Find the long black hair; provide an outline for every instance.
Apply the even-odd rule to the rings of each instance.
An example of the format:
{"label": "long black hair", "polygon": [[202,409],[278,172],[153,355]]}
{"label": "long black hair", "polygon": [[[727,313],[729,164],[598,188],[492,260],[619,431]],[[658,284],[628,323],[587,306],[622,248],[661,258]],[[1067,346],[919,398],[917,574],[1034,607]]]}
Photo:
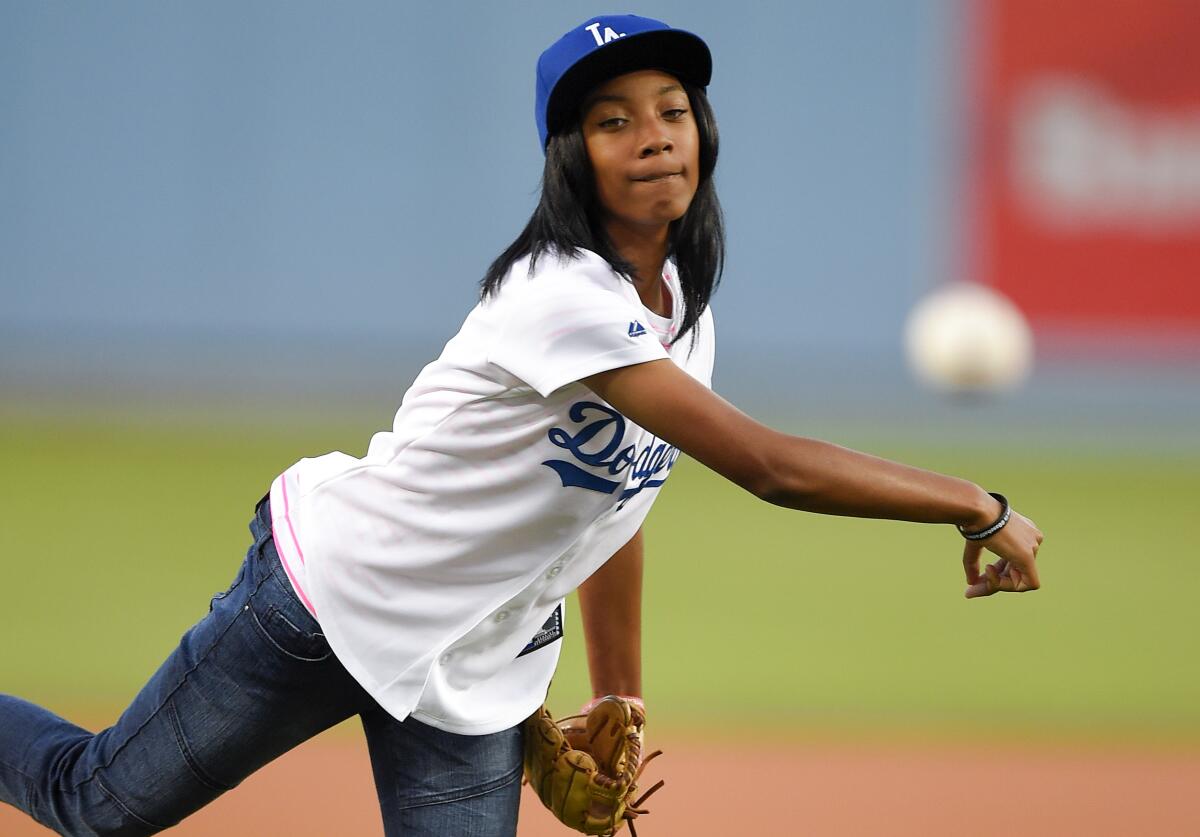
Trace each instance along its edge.
{"label": "long black hair", "polygon": [[[538,259],[549,252],[570,255],[581,249],[591,250],[606,260],[614,270],[631,281],[635,268],[619,256],[606,232],[590,159],[587,153],[579,118],[569,129],[549,136],[539,202],[523,231],[489,267],[481,283],[481,298],[485,299],[495,293],[515,262],[529,255],[531,273]],[[694,329],[719,283],[723,269],[725,249],[724,218],[712,178],[718,156],[719,134],[712,108],[703,89],[684,83],[697,127],[699,139],[699,174],[697,190],[684,216],[670,224],[668,255],[674,259],[682,288],[684,315],[675,342]]]}

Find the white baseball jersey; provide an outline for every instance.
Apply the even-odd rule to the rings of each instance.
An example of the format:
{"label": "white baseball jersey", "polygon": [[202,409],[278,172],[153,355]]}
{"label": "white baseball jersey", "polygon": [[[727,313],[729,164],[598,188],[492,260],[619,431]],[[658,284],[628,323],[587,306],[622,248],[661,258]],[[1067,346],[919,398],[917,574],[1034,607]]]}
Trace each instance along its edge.
{"label": "white baseball jersey", "polygon": [[275,480],[271,492],[273,527],[279,556],[300,597],[313,612],[342,664],[390,714],[458,733],[485,734],[515,726],[541,704],[558,661],[563,599],[636,533],[679,451],[624,418],[577,380],[602,371],[668,357],[707,386],[711,378],[714,344],[711,313],[705,312],[694,348],[690,335],[668,349],[683,314],[678,278],[670,263],[663,275],[674,305],[670,320],[644,308],[634,287],[594,253],[584,251],[571,260],[545,256],[530,275],[527,260],[519,261],[493,297],[477,305],[438,359],[423,369],[405,396],[390,432],[377,433],[363,459],[337,452],[299,461]]}

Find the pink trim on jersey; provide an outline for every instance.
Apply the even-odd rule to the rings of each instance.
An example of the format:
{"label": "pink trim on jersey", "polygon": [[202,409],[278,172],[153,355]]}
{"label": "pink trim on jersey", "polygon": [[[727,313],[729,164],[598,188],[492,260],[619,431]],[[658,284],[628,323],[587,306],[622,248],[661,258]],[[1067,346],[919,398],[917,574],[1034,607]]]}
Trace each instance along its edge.
{"label": "pink trim on jersey", "polygon": [[301,565],[305,565],[304,555],[297,538],[289,515],[290,507],[290,503],[288,497],[286,483],[286,477],[281,482],[281,490],[284,503],[284,518],[288,525],[288,529],[297,553],[300,559]]}
{"label": "pink trim on jersey", "polygon": [[671,342],[674,338],[678,328],[678,323],[675,322],[674,313],[674,298],[670,286],[670,280],[665,270],[662,276],[663,282],[663,292],[666,304],[671,313],[668,318],[671,322],[669,327],[665,334],[660,332],[660,338],[665,337],[665,340],[660,339],[660,345],[669,352],[671,348]]}
{"label": "pink trim on jersey", "polygon": [[282,545],[279,540],[280,528],[277,523],[281,518],[287,525],[286,533],[290,538],[290,547],[294,548],[295,552],[299,559],[301,566],[306,564],[302,549],[296,536],[290,516],[290,503],[287,491],[287,479],[285,473],[277,479],[283,506],[282,514],[277,513],[273,504],[272,509],[272,530],[276,540],[277,552],[286,574],[294,590],[308,611],[316,618],[316,609],[306,594],[287,557],[289,550]]}

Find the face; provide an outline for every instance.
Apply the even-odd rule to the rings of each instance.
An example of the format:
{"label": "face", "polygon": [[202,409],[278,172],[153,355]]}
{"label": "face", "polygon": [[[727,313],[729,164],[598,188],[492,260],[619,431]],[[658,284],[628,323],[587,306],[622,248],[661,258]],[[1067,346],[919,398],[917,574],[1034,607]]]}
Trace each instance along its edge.
{"label": "face", "polygon": [[684,215],[697,189],[699,174],[699,137],[689,98],[678,79],[661,71],[646,70],[620,76],[595,89],[583,104],[582,131],[594,172],[598,198],[610,222],[640,226],[664,226]]}

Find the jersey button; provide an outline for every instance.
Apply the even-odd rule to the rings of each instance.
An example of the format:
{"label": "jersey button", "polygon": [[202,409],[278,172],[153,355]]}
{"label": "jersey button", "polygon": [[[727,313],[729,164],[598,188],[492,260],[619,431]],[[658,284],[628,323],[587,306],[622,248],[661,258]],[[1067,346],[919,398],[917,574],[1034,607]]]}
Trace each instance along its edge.
{"label": "jersey button", "polygon": [[554,566],[547,572],[546,577],[551,579],[557,576],[561,572],[562,568],[561,566]]}
{"label": "jersey button", "polygon": [[510,615],[508,611],[502,610],[496,614],[494,618],[497,623],[502,622],[506,620]]}
{"label": "jersey button", "polygon": [[439,659],[440,664],[444,666],[450,663],[454,656],[448,652],[442,655]]}

